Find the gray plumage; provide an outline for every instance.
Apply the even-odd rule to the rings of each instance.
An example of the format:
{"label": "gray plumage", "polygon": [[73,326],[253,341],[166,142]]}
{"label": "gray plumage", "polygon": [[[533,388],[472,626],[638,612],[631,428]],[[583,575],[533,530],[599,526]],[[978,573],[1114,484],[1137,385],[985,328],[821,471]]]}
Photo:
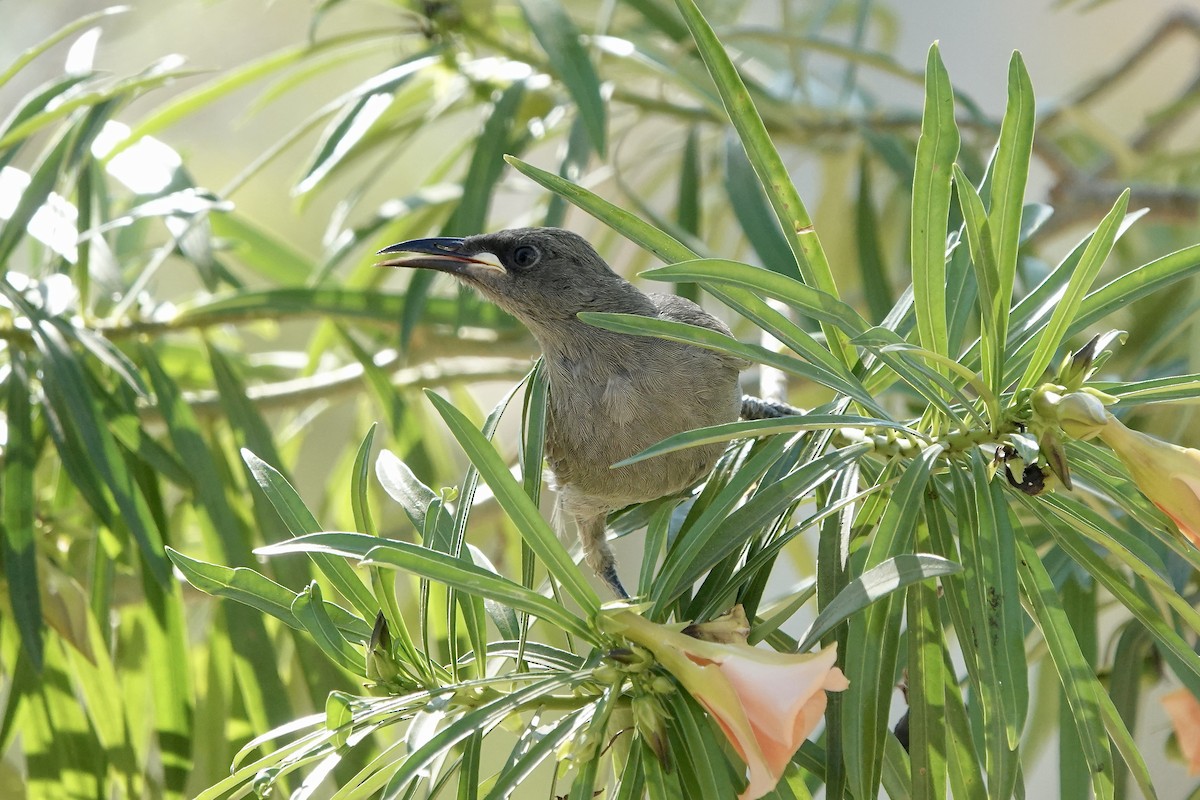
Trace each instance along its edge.
{"label": "gray plumage", "polygon": [[671,295],[645,294],[615,273],[583,238],[564,229],[526,228],[468,237],[415,240],[394,245],[380,253],[414,253],[418,255],[384,261],[383,265],[438,269],[455,275],[523,322],[542,346],[549,385],[546,456],[558,493],[559,510],[575,520],[588,565],[621,596],[625,596],[606,537],[606,515],[615,509],[679,493],[706,477],[724,448],[719,444],[690,448],[615,469],[611,465],[671,435],[692,429],[736,420],[742,407],[737,374],[748,362],[710,350],[660,339],[614,333],[585,324],[575,316],[582,311],[627,312],[697,325],[730,335],[728,327],[689,300]]}

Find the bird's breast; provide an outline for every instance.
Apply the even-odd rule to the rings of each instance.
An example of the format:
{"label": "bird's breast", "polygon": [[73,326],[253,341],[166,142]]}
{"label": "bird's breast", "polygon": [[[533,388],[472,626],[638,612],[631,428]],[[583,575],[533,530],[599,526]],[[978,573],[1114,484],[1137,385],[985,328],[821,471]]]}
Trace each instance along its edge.
{"label": "bird's breast", "polygon": [[740,402],[736,370],[707,350],[655,340],[650,352],[628,349],[614,358],[611,353],[590,357],[585,354],[546,359],[550,388],[546,445],[548,462],[560,488],[605,502],[615,508],[680,492],[705,476],[724,448],[720,445],[690,448],[617,469],[610,466],[676,433],[737,419]]}

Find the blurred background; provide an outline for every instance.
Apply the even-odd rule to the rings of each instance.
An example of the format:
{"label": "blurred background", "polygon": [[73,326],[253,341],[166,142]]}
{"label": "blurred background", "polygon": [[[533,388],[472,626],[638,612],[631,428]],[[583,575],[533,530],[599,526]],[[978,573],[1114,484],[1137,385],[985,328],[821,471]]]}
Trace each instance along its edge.
{"label": "blurred background", "polygon": [[[221,470],[230,469],[236,445],[253,440],[254,423],[235,419],[210,351],[223,351],[252,396],[299,491],[329,526],[346,521],[349,466],[370,422],[386,420],[385,441],[433,488],[455,485],[466,461],[423,432],[432,424],[419,388],[441,386],[479,419],[527,369],[536,347],[518,327],[442,280],[413,288],[406,276],[371,269],[375,249],[404,238],[554,222],[578,230],[628,277],[656,262],[497,159],[503,152],[568,178],[702,246],[702,251],[770,266],[782,240],[764,220],[765,200],[747,180],[745,156],[713,110],[720,104],[665,2],[563,3],[598,66],[602,105],[579,112],[582,89],[557,71],[553,41],[531,32],[517,4],[485,2],[292,2],[156,0],[99,19],[29,61],[0,86],[0,115],[17,114],[33,95],[74,73],[92,105],[114,97],[106,146],[92,146],[115,183],[90,202],[95,225],[110,224],[89,251],[92,292],[72,301],[80,314],[155,352],[194,407]],[[1029,288],[1100,219],[1126,184],[1135,187],[1130,207],[1150,210],[1107,267],[1112,273],[1197,241],[1200,224],[1200,3],[1159,0],[1092,2],[722,2],[700,4],[741,66],[813,218],[848,300],[876,322],[907,282],[906,215],[928,47],[937,40],[956,90],[967,174],[980,177],[1004,110],[1011,52],[1020,50],[1036,88],[1039,126],[1027,203],[1055,206],[1022,254],[1021,277]],[[1192,288],[1128,311],[1124,375],[1200,372],[1196,291]],[[199,713],[229,713],[231,724],[206,723],[209,747],[199,747],[185,795],[224,775],[231,752],[261,721],[239,701],[209,697],[213,655],[203,644],[214,610],[196,595],[188,609]],[[141,596],[128,542],[110,547],[109,563],[95,568],[85,505],[48,523],[62,564],[107,575],[104,592],[83,577],[74,584],[93,611]],[[0,6],[0,69],[72,21],[107,8],[95,2],[10,3]],[[1164,797],[1183,797],[1193,783],[1165,751],[1169,725],[1157,702],[1169,680],[1141,696],[1137,735]],[[162,493],[173,547],[217,558],[193,488],[181,482]],[[61,252],[52,231],[15,243],[7,268],[51,288]],[[5,169],[36,173],[59,116],[48,102],[46,126],[6,141]],[[1141,427],[1194,447],[1200,440],[1190,406],[1148,412]],[[292,287],[349,289],[384,298],[364,312],[335,297],[316,310],[270,290]],[[1030,797],[1056,781],[1057,757],[1052,737],[1028,749]],[[288,704],[264,714],[274,723],[320,706],[324,683],[288,686]],[[249,541],[272,540],[254,500],[233,509]],[[520,561],[514,536],[495,518],[496,540],[486,547],[500,567]],[[0,796],[23,797],[25,764],[15,755],[4,762]],[[514,456],[520,415],[509,414],[496,438]],[[824,398],[808,386],[784,386],[791,402],[811,406]],[[1101,628],[1100,663],[1109,661],[1120,618]],[[13,216],[17,192],[0,179],[0,218]],[[156,70],[168,78],[127,92],[121,81]],[[160,419],[127,401],[155,437],[166,438]],[[812,550],[791,551],[798,583],[811,566]],[[61,473],[44,465],[40,491],[52,496]],[[74,177],[57,190],[77,204],[81,185]],[[111,619],[103,637],[120,641],[124,623]],[[407,524],[394,509],[379,512],[397,531]],[[302,655],[288,649],[278,660],[295,671]],[[42,572],[43,584],[72,583],[65,574]],[[80,98],[63,88],[59,108]],[[162,146],[138,149],[142,133]],[[338,327],[305,311],[331,313]]]}

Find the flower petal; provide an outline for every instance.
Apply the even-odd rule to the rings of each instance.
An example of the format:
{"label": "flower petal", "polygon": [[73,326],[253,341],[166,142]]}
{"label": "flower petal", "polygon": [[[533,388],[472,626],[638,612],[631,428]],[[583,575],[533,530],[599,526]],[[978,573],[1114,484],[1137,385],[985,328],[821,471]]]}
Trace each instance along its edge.
{"label": "flower petal", "polygon": [[1161,702],[1172,722],[1179,747],[1188,762],[1189,775],[1200,775],[1200,701],[1185,687],[1162,696]]}

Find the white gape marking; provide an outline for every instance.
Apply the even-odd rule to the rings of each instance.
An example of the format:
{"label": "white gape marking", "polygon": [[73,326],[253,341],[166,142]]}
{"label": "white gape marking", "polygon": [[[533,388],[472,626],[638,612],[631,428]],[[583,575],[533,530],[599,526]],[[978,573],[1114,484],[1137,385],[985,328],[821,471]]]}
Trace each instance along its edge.
{"label": "white gape marking", "polygon": [[498,256],[491,252],[483,251],[470,256],[472,266],[487,270],[498,272],[502,274],[506,274],[507,270],[501,262]]}

